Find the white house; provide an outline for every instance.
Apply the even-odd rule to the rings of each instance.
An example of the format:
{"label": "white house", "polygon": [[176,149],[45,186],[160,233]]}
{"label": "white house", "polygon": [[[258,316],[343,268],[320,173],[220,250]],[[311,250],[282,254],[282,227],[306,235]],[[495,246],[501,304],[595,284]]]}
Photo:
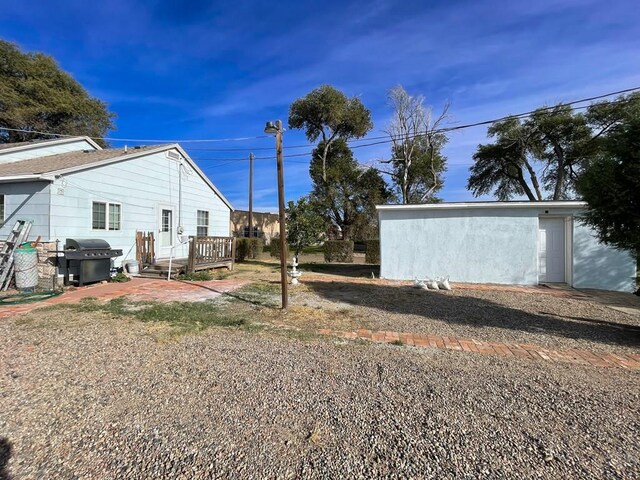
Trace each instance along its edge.
{"label": "white house", "polygon": [[183,149],[177,144],[103,149],[87,136],[25,143],[0,145],[0,239],[5,239],[16,220],[33,220],[30,240],[40,236],[43,241],[63,241],[67,238],[100,238],[110,242],[111,248],[123,249],[123,257],[116,258],[116,266],[128,259],[135,259],[135,231],[155,231],[157,259],[168,258],[174,245],[176,257],[187,257],[189,246],[178,243],[178,235],[182,229],[184,235],[229,236],[230,213],[233,207]]}
{"label": "white house", "polygon": [[633,291],[635,287],[636,263],[631,254],[601,244],[595,236],[593,230],[580,221],[580,215],[586,205],[582,202],[568,201],[550,201],[546,202],[484,202],[411,205],[386,205],[377,207],[380,224],[381,278],[407,280],[449,276],[451,280],[459,282],[536,285],[540,283],[564,283],[577,288],[594,288],[622,291]]}

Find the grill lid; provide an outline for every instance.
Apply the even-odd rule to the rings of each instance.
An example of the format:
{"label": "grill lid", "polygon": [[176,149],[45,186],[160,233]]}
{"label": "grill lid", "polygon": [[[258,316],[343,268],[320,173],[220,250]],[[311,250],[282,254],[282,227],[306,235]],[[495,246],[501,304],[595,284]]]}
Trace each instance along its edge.
{"label": "grill lid", "polygon": [[65,246],[65,250],[74,250],[78,251],[95,250],[108,250],[111,248],[109,243],[102,239],[66,239]]}

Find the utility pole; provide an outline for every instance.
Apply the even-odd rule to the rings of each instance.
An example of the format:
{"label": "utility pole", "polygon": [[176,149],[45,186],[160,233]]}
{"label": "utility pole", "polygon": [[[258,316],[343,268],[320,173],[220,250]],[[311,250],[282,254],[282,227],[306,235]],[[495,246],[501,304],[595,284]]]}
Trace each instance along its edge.
{"label": "utility pole", "polygon": [[248,220],[249,228],[248,237],[251,238],[253,237],[253,212],[252,203],[253,181],[253,168],[254,154],[250,152],[249,159],[249,164],[250,162],[249,169],[249,205]]}
{"label": "utility pole", "polygon": [[270,134],[275,134],[276,142],[277,175],[278,191],[279,219],[280,241],[281,286],[282,300],[282,309],[286,309],[288,305],[287,261],[288,256],[286,239],[284,187],[284,172],[282,152],[282,140],[283,130],[281,120],[274,122],[267,122],[264,132]]}

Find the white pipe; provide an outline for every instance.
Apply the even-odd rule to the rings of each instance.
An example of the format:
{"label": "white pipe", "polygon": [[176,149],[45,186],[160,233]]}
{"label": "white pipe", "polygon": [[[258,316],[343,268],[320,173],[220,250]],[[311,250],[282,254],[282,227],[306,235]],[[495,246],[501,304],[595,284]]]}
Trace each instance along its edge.
{"label": "white pipe", "polygon": [[171,279],[172,261],[174,253],[175,247],[176,246],[172,246],[170,250],[170,254],[169,267],[167,277],[167,281],[170,281]]}
{"label": "white pipe", "polygon": [[[170,250],[169,269],[167,277],[167,281],[171,281],[170,280],[172,265],[172,261],[174,256],[175,250],[175,246],[176,245],[172,246]],[[188,237],[187,236],[186,241],[181,233],[178,237],[179,242],[181,246],[189,243],[192,239]]]}

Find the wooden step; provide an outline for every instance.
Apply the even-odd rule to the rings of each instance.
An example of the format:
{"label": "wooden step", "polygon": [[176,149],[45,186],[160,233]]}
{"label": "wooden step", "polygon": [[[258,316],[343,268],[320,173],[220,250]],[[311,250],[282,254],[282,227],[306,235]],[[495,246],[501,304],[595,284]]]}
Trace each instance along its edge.
{"label": "wooden step", "polygon": [[[169,271],[168,269],[155,269],[145,268],[140,272],[139,276],[147,278],[166,278]],[[182,267],[173,268],[172,266],[171,272],[171,276],[173,277],[179,274],[183,271]]]}

